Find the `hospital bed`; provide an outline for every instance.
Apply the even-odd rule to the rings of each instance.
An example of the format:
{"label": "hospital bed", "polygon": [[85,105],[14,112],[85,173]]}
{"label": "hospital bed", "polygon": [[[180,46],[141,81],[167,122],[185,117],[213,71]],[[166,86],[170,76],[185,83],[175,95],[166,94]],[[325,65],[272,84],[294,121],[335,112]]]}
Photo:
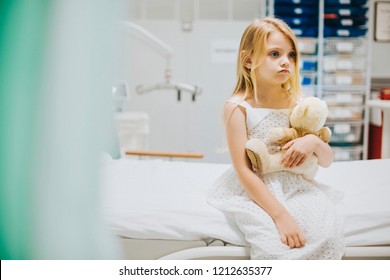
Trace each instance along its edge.
{"label": "hospital bed", "polygon": [[[206,203],[208,193],[214,181],[229,168],[228,164],[174,160],[122,158],[115,160],[105,154],[101,168],[101,190],[103,217],[111,231],[119,238],[124,259],[249,259],[249,248],[243,236],[232,219]],[[318,185],[328,191],[335,204],[343,214],[346,249],[343,259],[390,259],[390,159],[335,162],[328,168],[320,168],[316,178]]]}

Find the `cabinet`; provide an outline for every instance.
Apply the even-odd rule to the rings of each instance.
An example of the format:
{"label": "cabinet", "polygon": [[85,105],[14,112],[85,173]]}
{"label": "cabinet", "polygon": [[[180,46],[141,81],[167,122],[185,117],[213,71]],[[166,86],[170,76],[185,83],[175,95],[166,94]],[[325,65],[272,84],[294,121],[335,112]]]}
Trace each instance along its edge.
{"label": "cabinet", "polygon": [[383,121],[382,128],[383,126],[382,137],[382,144],[381,151],[382,149],[381,158],[390,158],[390,101],[388,100],[369,100],[367,103],[370,108],[376,108],[380,109],[383,113]]}
{"label": "cabinet", "polygon": [[118,136],[120,148],[121,156],[125,156],[127,150],[147,150],[149,147],[149,115],[144,112],[118,112],[114,114],[115,126]]}
{"label": "cabinet", "polygon": [[368,125],[367,101],[370,94],[370,53],[369,2],[365,0],[276,0],[267,2],[267,15],[273,15],[286,21],[298,37],[299,47],[301,54],[301,82],[305,96],[318,96],[327,102],[329,109],[329,116],[326,124],[332,131],[332,138],[330,144],[333,150],[336,161],[367,159]]}

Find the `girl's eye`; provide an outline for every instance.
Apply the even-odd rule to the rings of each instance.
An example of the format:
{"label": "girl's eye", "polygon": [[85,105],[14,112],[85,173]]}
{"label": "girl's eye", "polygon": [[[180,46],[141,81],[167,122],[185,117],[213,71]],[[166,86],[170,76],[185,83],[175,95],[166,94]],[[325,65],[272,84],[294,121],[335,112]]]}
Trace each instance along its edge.
{"label": "girl's eye", "polygon": [[290,58],[295,59],[296,57],[296,53],[294,52],[290,52],[289,55]]}
{"label": "girl's eye", "polygon": [[277,51],[273,51],[269,54],[274,57],[275,57],[279,56],[279,53]]}

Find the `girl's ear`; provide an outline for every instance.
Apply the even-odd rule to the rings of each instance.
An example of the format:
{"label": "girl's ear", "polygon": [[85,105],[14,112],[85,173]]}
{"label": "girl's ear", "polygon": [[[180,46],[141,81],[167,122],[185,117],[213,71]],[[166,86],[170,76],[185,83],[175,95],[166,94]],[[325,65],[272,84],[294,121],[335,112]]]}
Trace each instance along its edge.
{"label": "girl's ear", "polygon": [[244,50],[240,52],[240,57],[241,61],[245,68],[250,69],[251,69],[252,65],[251,59],[248,53],[246,53],[248,52]]}

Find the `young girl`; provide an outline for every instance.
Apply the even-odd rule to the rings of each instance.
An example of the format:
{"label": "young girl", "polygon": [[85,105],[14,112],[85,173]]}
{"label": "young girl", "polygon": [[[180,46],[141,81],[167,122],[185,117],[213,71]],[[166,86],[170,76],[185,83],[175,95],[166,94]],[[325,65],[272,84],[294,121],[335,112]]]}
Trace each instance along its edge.
{"label": "young girl", "polygon": [[[274,127],[289,126],[289,111],[296,103],[300,97],[300,79],[299,75],[297,41],[292,31],[282,20],[268,17],[261,20],[257,20],[248,26],[241,39],[237,68],[238,80],[232,96],[227,101],[224,106],[224,121],[227,140],[233,167],[224,174],[216,183],[209,200],[210,204],[233,216],[237,224],[251,247],[251,259],[341,259],[344,248],[342,223],[331,202],[322,191],[299,175],[284,171],[263,175],[253,169],[246,154],[245,145],[249,138],[260,138],[266,143],[270,152],[275,152],[279,149],[267,142],[267,131]],[[320,166],[325,167],[329,166],[333,160],[333,154],[330,146],[314,135],[308,135],[289,142],[280,148],[286,152],[282,158],[282,164],[286,167],[293,167],[301,164],[312,154],[316,154]]]}

